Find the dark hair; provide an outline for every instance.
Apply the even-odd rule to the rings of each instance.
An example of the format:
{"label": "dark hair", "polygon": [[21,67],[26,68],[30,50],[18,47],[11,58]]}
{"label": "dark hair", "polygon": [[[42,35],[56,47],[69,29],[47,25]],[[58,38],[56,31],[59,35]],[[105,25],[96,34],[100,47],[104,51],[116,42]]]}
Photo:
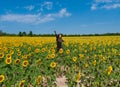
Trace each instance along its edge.
{"label": "dark hair", "polygon": [[61,35],[63,34],[59,34],[57,35],[59,38],[59,35],[63,36]]}
{"label": "dark hair", "polygon": [[61,35],[63,34],[58,34],[57,37],[58,40],[59,36],[59,35],[63,36]]}

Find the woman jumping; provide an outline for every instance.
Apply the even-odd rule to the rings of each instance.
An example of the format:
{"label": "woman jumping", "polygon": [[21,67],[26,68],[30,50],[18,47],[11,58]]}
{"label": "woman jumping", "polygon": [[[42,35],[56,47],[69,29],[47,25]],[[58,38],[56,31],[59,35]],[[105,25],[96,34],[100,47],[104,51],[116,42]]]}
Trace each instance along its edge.
{"label": "woman jumping", "polygon": [[54,31],[56,38],[57,49],[57,53],[62,47],[62,42],[64,42],[64,40],[62,40],[62,34],[57,34],[56,31]]}

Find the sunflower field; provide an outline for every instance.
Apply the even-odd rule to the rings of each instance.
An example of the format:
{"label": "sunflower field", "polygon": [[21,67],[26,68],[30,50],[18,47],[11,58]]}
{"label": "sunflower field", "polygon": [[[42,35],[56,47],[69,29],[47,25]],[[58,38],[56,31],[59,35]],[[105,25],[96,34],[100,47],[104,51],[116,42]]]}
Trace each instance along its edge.
{"label": "sunflower field", "polygon": [[63,37],[64,42],[63,45],[63,49],[61,49],[56,54],[56,38],[54,37],[0,37],[0,87],[57,87],[56,82],[56,78],[58,78],[62,76],[65,76],[67,81],[66,84],[70,87],[82,87],[120,87],[120,36],[95,36],[87,37],[83,36],[81,37]]}

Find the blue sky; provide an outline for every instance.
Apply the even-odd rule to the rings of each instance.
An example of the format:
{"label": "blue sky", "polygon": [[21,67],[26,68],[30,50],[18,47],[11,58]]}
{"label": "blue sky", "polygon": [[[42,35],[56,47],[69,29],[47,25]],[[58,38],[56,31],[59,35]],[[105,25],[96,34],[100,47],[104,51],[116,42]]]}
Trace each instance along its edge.
{"label": "blue sky", "polygon": [[120,32],[120,0],[0,0],[0,30],[10,33],[17,33],[20,31],[24,31],[28,33],[30,31],[34,31],[32,32],[37,34],[41,33],[48,33],[52,34],[55,29],[58,33],[69,34],[84,34],[103,33],[108,33]]}

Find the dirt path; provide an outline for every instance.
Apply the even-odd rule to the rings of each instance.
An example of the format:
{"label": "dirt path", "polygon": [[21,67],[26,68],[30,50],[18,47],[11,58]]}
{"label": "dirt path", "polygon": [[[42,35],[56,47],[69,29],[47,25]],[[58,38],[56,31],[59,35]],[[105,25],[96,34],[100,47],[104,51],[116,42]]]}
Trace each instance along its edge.
{"label": "dirt path", "polygon": [[61,76],[63,77],[56,78],[57,87],[68,87],[66,83],[66,77],[65,76]]}

